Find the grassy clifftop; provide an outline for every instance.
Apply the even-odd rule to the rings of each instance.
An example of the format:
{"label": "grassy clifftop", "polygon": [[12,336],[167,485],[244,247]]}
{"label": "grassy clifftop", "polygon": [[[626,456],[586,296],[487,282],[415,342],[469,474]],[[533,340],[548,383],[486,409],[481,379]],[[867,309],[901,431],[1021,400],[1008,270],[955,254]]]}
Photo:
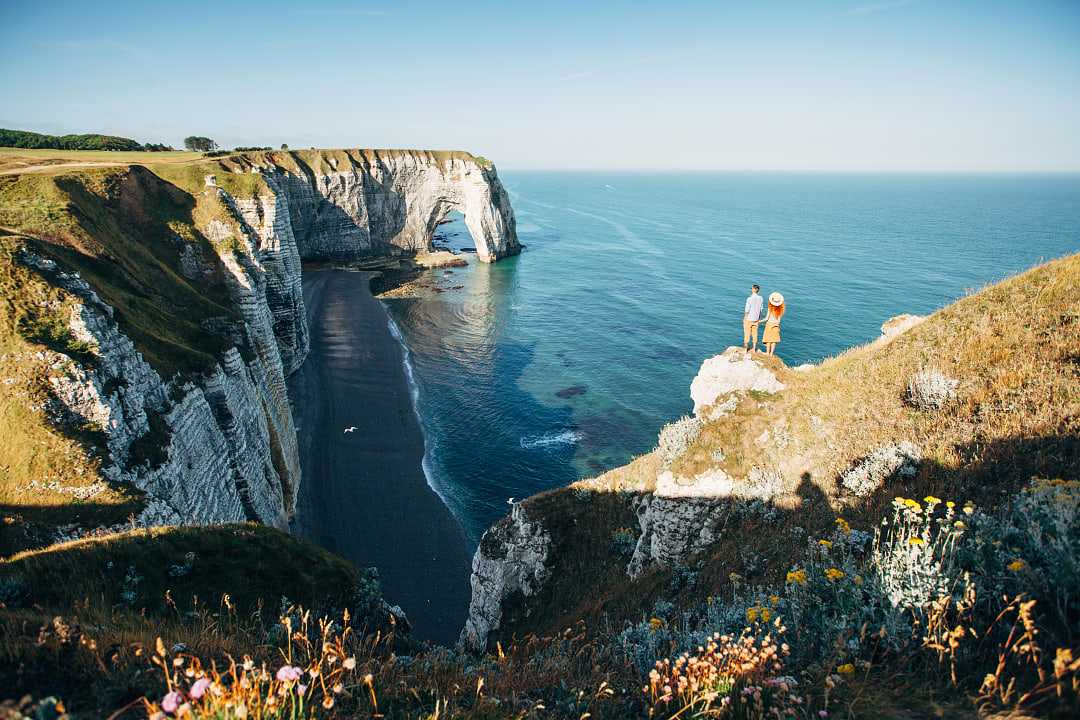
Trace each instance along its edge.
{"label": "grassy clifftop", "polygon": [[11,174],[40,173],[51,174],[84,167],[111,167],[137,164],[156,169],[177,165],[199,166],[210,173],[222,169],[246,168],[253,162],[275,165],[296,172],[304,166],[324,172],[333,172],[336,168],[330,161],[371,165],[407,157],[422,162],[445,165],[455,160],[475,163],[485,168],[494,167],[490,160],[467,151],[377,148],[241,151],[217,153],[212,158],[200,153],[181,151],[150,152],[140,151],[73,151],[46,149],[0,148],[0,175]]}

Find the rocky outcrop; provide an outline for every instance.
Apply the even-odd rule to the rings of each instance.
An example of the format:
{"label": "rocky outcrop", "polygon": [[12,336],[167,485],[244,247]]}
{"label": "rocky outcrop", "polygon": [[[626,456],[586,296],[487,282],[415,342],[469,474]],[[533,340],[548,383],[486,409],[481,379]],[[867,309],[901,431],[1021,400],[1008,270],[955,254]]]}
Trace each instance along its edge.
{"label": "rocky outcrop", "polygon": [[699,415],[708,408],[712,408],[718,401],[736,392],[756,391],[770,393],[780,392],[785,387],[772,372],[739,347],[729,347],[725,352],[705,360],[691,384],[690,395],[694,403],[694,414]]}
{"label": "rocky outcrop", "polygon": [[902,334],[908,330],[923,322],[927,318],[924,316],[909,314],[902,314],[889,318],[881,327],[881,338],[878,340],[890,340]]}
{"label": "rocky outcrop", "polygon": [[537,593],[550,574],[546,564],[552,539],[540,522],[529,519],[524,505],[518,503],[507,517],[485,532],[473,560],[471,579],[472,594],[468,617],[460,641],[469,649],[479,651],[486,647],[489,636],[500,627],[503,613],[503,603],[515,595],[529,597]]}
{"label": "rocky outcrop", "polygon": [[[466,153],[433,154],[421,151],[339,151],[326,155],[324,163],[305,163],[295,168],[273,153],[254,157],[245,167],[250,172],[260,172],[279,203],[286,203],[291,235],[284,243],[294,243],[303,259],[351,259],[365,255],[430,251],[433,232],[454,209],[463,213],[480,261],[490,262],[519,252],[516,223],[508,196],[491,164]],[[287,228],[276,222],[271,227],[280,232]]]}
{"label": "rocky outcrop", "polygon": [[706,498],[665,497],[653,494],[642,498],[637,507],[638,520],[641,531],[631,559],[627,567],[628,576],[637,579],[651,563],[669,566],[679,562],[719,540],[729,513],[728,505]]}
{"label": "rocky outcrop", "polygon": [[143,359],[113,319],[113,310],[76,274],[60,271],[53,262],[24,251],[21,260],[72,295],[69,326],[74,339],[91,349],[93,363],[80,363],[57,352],[54,366],[61,370],[49,377],[53,396],[69,419],[103,429],[108,451],[101,472],[112,481],[129,483],[147,493],[147,502],[136,522],[141,525],[224,523],[252,519],[284,529],[294,499],[283,490],[300,477],[275,468],[269,423],[279,422],[294,435],[286,404],[277,418],[266,411],[270,394],[265,371],[256,360],[246,364],[235,348],[230,349],[199,383],[166,381]]}
{"label": "rocky outcrop", "polygon": [[[317,151],[309,153],[253,153],[223,160],[192,193],[197,229],[210,242],[200,245],[176,237],[176,274],[197,288],[204,279],[221,276],[236,317],[215,319],[213,330],[231,342],[198,376],[163,378],[143,357],[114,318],[114,311],[77,273],[65,272],[54,261],[25,251],[21,260],[48,282],[66,290],[73,300],[68,325],[74,339],[91,350],[92,362],[58,354],[50,388],[60,411],[73,421],[102,429],[108,449],[101,471],[111,480],[129,483],[147,493],[147,503],[137,522],[142,525],[231,522],[248,519],[287,529],[301,477],[295,432],[284,379],[303,363],[309,347],[301,284],[301,260],[351,260],[365,257],[430,251],[433,230],[453,209],[463,212],[481,261],[493,261],[519,252],[513,212],[493,165],[468,154],[412,151]],[[141,168],[132,171],[142,190],[176,189]],[[134,208],[133,220],[142,215],[139,196],[120,198]],[[239,184],[223,173],[246,175]]]}

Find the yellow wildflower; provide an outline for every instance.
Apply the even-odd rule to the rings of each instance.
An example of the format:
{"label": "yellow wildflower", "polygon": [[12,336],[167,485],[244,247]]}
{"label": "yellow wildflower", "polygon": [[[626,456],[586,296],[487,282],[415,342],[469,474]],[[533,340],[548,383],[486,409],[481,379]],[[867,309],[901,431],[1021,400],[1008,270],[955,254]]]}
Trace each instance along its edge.
{"label": "yellow wildflower", "polygon": [[957,530],[962,530],[966,529],[966,525],[963,521],[959,520],[958,520],[954,522],[954,528],[959,529]]}
{"label": "yellow wildflower", "polygon": [[965,514],[970,515],[974,513],[975,507],[972,503],[968,503],[964,506],[963,510]]}
{"label": "yellow wildflower", "polygon": [[1026,563],[1020,559],[1016,559],[1007,566],[1010,571],[1017,572],[1024,570],[1026,567]]}
{"label": "yellow wildflower", "polygon": [[919,537],[911,537],[908,542],[909,545],[925,545],[925,541]]}
{"label": "yellow wildflower", "polygon": [[830,541],[826,539],[822,539],[818,541],[819,545],[828,549],[832,547],[833,543]]}
{"label": "yellow wildflower", "polygon": [[786,579],[786,583],[795,583],[801,585],[806,585],[807,581],[807,576],[805,570],[800,569],[793,571],[788,571]]}
{"label": "yellow wildflower", "polygon": [[844,572],[836,568],[830,568],[824,571],[825,577],[831,582],[841,579],[846,576]]}
{"label": "yellow wildflower", "polygon": [[843,517],[838,517],[835,522],[841,532],[846,535],[851,533],[851,529],[850,525]]}
{"label": "yellow wildflower", "polygon": [[908,500],[901,496],[896,496],[893,502],[898,505],[902,505],[906,504],[907,501]]}
{"label": "yellow wildflower", "polygon": [[746,610],[746,616],[747,622],[753,623],[757,621],[758,617],[758,607],[751,607]]}
{"label": "yellow wildflower", "polygon": [[927,504],[932,506],[938,504],[942,502],[939,498],[929,495],[924,498],[924,500]]}
{"label": "yellow wildflower", "polygon": [[771,620],[772,616],[771,610],[764,607],[759,608],[762,622],[767,623]]}
{"label": "yellow wildflower", "polygon": [[905,506],[913,512],[918,513],[922,510],[922,506],[916,501],[911,499],[905,501]]}
{"label": "yellow wildflower", "polygon": [[777,595],[770,595],[769,598],[770,604],[774,607],[778,606],[781,598]]}
{"label": "yellow wildflower", "polygon": [[851,663],[846,663],[841,665],[836,668],[836,672],[842,674],[853,674],[855,671],[855,666]]}
{"label": "yellow wildflower", "polygon": [[947,501],[945,506],[949,509],[953,509],[955,506],[955,502],[953,501]]}
{"label": "yellow wildflower", "polygon": [[661,618],[653,617],[649,620],[649,624],[652,632],[656,632],[664,627],[664,622]]}

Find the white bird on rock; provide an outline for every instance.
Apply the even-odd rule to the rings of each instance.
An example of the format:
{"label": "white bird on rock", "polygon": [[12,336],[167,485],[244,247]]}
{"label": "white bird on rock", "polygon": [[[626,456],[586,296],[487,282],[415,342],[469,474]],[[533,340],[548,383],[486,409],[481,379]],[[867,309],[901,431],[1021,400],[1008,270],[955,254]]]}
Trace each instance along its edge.
{"label": "white bird on rock", "polygon": [[355,426],[351,426],[344,429],[344,433],[349,433],[353,432],[358,428]]}
{"label": "white bird on rock", "polygon": [[507,501],[507,504],[512,506],[514,503],[515,498],[511,496]]}

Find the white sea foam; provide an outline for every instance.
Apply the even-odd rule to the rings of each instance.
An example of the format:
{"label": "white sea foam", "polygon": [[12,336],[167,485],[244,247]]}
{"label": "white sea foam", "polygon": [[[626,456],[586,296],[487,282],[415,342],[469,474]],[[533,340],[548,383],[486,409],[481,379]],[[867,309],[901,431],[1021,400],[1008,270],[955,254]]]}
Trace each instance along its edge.
{"label": "white sea foam", "polygon": [[529,435],[525,436],[520,439],[520,446],[524,449],[542,449],[555,446],[572,445],[580,441],[583,437],[581,433],[575,430],[567,430],[557,431],[536,435]]}
{"label": "white sea foam", "polygon": [[[424,452],[421,464],[427,483],[449,510],[456,516],[454,505],[450,503],[441,483],[436,480],[435,473],[433,469],[433,456],[436,443],[430,437],[425,427],[420,409],[420,394],[419,387],[415,379],[411,358],[411,352],[397,324],[387,312],[388,327],[391,334],[398,342],[402,349],[403,364],[412,402],[412,407],[418,422],[424,442]],[[458,522],[462,524],[462,518],[458,517]]]}

